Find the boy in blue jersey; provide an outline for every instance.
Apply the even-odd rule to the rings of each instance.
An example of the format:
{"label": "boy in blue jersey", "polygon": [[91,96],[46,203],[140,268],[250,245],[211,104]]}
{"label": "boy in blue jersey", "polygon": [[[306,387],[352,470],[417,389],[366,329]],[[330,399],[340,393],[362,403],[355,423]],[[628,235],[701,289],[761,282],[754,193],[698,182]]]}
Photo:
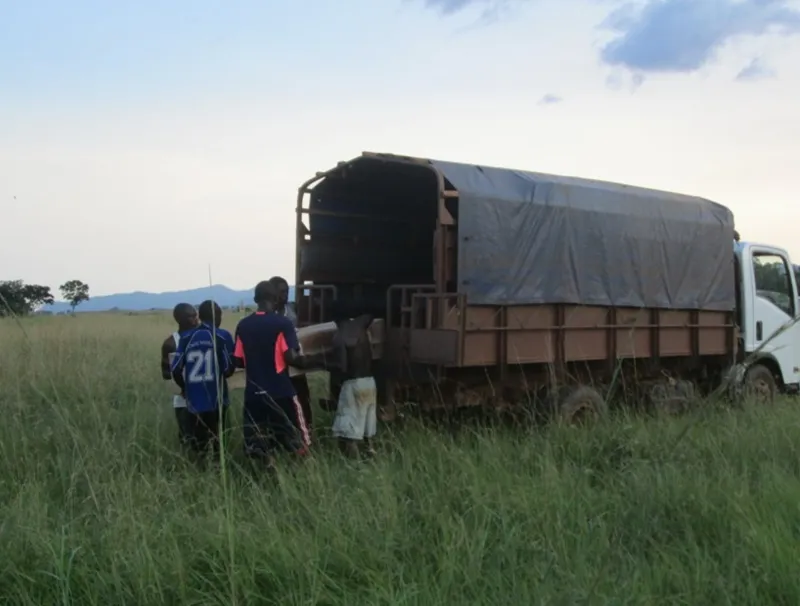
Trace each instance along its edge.
{"label": "boy in blue jersey", "polygon": [[[210,327],[214,327],[216,335],[222,338],[232,366],[233,364],[234,342],[233,337],[230,332],[221,327],[223,313],[221,308],[217,303],[212,300],[205,300],[198,307],[198,314],[200,322]],[[220,436],[227,426],[227,405],[222,410],[221,424],[219,428]],[[227,377],[228,379],[230,374],[223,376],[223,401],[229,403]],[[235,369],[235,367],[230,371],[231,375]]]}
{"label": "boy in blue jersey", "polygon": [[187,406],[187,427],[189,431],[189,445],[197,454],[205,454],[211,444],[216,453],[219,448],[219,434],[222,428],[220,422],[224,417],[224,411],[228,404],[226,378],[232,374],[234,367],[231,359],[228,345],[213,325],[202,323],[180,341],[171,369],[173,380],[181,389],[185,397]]}
{"label": "boy in blue jersey", "polygon": [[298,398],[288,372],[288,365],[303,369],[314,368],[317,360],[302,355],[294,326],[290,319],[275,312],[279,297],[275,286],[268,281],[262,281],[255,287],[254,300],[258,308],[256,312],[242,319],[236,328],[234,358],[235,365],[245,369],[246,379],[244,406],[244,431],[245,451],[248,456],[263,460],[271,467],[274,462],[274,453],[279,446],[298,455],[306,455],[311,442],[307,424]]}

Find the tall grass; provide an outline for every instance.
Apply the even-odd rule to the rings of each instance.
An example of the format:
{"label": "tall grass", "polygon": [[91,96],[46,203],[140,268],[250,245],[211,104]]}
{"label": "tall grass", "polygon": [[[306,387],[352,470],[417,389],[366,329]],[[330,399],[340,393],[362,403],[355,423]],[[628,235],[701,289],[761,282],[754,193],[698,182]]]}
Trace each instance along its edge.
{"label": "tall grass", "polygon": [[338,458],[323,434],[314,459],[296,468],[286,464],[279,484],[237,469],[241,408],[235,395],[231,484],[227,493],[218,469],[197,470],[180,456],[168,387],[159,377],[157,350],[172,328],[166,316],[90,316],[24,320],[22,327],[0,321],[0,403],[4,420],[0,428],[0,602],[14,605],[217,604],[420,604],[800,604],[800,413],[791,399],[767,409],[702,410],[680,419],[613,418],[589,428],[466,430],[454,436],[417,426],[382,434],[378,460],[357,466]]}

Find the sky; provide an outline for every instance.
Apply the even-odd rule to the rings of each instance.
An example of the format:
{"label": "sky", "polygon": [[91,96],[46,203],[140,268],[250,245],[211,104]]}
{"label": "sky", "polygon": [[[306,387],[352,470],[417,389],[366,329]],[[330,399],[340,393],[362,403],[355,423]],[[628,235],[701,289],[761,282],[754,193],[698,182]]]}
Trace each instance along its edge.
{"label": "sky", "polygon": [[71,278],[88,282],[94,295],[141,290],[154,292],[198,287],[211,281],[243,289],[277,273],[294,279],[294,212],[298,185],[316,173],[368,150],[616,181],[706,197],[732,208],[742,239],[781,245],[800,259],[800,205],[796,200],[796,163],[800,153],[800,5],[779,0],[303,0],[192,0],[113,2],[105,0],[0,0],[0,278],[57,286]]}

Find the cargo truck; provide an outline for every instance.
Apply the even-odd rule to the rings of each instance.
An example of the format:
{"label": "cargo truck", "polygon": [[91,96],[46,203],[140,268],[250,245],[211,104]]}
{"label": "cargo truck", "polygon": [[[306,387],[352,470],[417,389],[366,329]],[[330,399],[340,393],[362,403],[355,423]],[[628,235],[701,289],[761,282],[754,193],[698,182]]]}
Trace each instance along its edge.
{"label": "cargo truck", "polygon": [[371,313],[383,320],[383,345],[376,363],[383,414],[390,418],[401,402],[426,407],[544,403],[563,419],[602,413],[619,394],[670,409],[729,384],[751,396],[770,401],[776,393],[797,391],[800,381],[800,344],[797,285],[789,253],[779,247],[735,241],[732,211],[711,200],[613,183],[386,154],[367,152],[308,179],[299,189],[297,201],[296,302],[300,325],[329,321],[335,308]]}

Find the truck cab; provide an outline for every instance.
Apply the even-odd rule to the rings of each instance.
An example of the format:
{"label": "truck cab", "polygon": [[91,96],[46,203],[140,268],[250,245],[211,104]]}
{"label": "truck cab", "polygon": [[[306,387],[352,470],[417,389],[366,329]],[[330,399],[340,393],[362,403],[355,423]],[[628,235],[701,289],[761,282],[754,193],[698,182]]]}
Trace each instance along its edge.
{"label": "truck cab", "polygon": [[734,245],[737,279],[737,309],[740,345],[740,362],[742,369],[752,369],[756,366],[766,367],[775,378],[775,387],[782,391],[797,392],[800,385],[800,303],[793,264],[787,251],[771,245],[738,241]]}

